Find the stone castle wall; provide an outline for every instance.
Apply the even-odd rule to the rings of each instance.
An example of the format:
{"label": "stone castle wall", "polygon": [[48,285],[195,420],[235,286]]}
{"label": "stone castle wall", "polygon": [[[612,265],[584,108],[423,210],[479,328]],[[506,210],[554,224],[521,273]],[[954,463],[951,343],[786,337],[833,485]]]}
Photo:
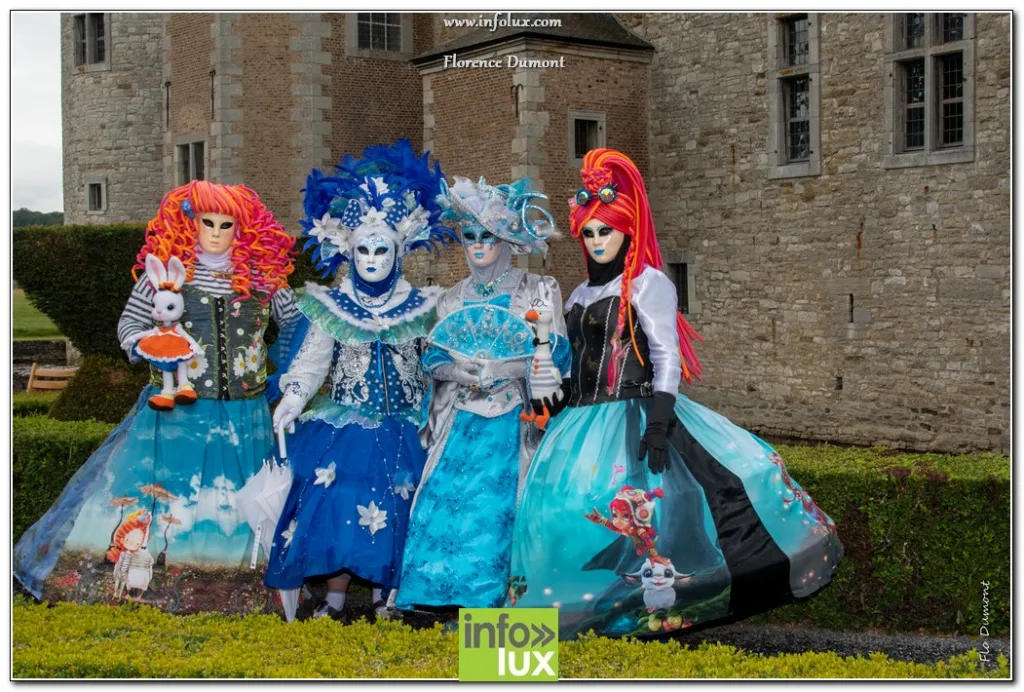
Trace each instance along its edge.
{"label": "stone castle wall", "polygon": [[[72,14],[61,15],[62,108],[64,220],[68,224],[101,224],[148,220],[163,193],[162,160],[164,125],[161,117],[163,100],[162,49],[163,16],[155,13],[112,13],[108,28],[109,70],[79,69],[73,65],[72,40]],[[106,210],[99,212],[89,212],[87,184],[101,181],[106,185]]]}

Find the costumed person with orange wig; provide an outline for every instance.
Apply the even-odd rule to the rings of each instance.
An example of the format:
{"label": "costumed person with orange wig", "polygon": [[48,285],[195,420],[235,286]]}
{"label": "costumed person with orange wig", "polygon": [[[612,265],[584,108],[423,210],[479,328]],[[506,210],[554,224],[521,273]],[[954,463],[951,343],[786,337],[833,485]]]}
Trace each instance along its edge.
{"label": "costumed person with orange wig", "polygon": [[298,315],[287,279],[293,270],[293,241],[252,189],[195,180],[166,194],[149,225],[132,274],[138,279],[118,324],[118,339],[131,361],[151,363],[153,378],[127,416],[76,473],[54,505],[23,536],[15,548],[13,570],[18,581],[37,598],[93,603],[114,602],[126,595],[174,613],[270,611],[276,597],[262,585],[262,573],[248,567],[254,535],[235,508],[234,495],[273,453],[274,439],[267,398],[267,350],[263,335],[273,318],[287,337]]}
{"label": "costumed person with orange wig", "polygon": [[581,187],[570,203],[570,231],[581,243],[589,277],[566,300],[566,325],[572,348],[571,388],[563,409],[552,418],[525,479],[514,531],[509,606],[559,608],[560,637],[567,640],[590,630],[605,636],[650,636],[731,616],[746,616],[813,593],[828,583],[843,553],[834,524],[789,476],[780,457],[766,442],[678,392],[681,378],[689,383],[702,372],[691,341],[700,337],[677,310],[676,287],[661,271],[662,261],[644,182],[633,161],[618,151],[596,148],[585,155]]}

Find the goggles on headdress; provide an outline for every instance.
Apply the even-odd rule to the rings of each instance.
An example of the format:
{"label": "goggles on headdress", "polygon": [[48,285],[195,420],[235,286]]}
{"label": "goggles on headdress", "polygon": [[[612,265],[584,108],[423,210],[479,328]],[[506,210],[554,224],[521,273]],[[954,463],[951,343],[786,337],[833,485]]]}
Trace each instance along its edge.
{"label": "goggles on headdress", "polygon": [[602,186],[598,189],[596,193],[589,190],[585,187],[580,187],[575,196],[575,200],[576,204],[582,207],[587,205],[595,199],[607,204],[614,202],[617,197],[617,185],[613,183]]}

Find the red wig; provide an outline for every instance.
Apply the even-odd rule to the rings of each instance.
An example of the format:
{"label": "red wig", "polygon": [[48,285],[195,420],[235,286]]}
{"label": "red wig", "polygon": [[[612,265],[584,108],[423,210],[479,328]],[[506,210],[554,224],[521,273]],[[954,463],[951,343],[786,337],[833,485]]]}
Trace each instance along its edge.
{"label": "red wig", "polygon": [[[232,289],[243,298],[249,298],[254,290],[270,295],[287,285],[287,277],[293,272],[294,238],[286,232],[263,203],[256,192],[242,185],[223,185],[196,179],[167,193],[162,200],[157,215],[147,225],[145,244],[137,256],[137,263],[133,268],[133,277],[137,279],[139,270],[145,270],[145,256],[153,254],[165,263],[173,256],[179,257],[186,269],[186,281],[194,276],[198,238],[197,217],[203,213],[218,213],[233,217],[237,221],[235,238],[230,250],[233,268]],[[182,206],[191,207],[191,216]]]}
{"label": "red wig", "polygon": [[[579,238],[583,247],[582,228],[594,218],[631,237],[621,281],[622,286],[612,357],[609,363],[609,383],[614,382],[625,353],[622,337],[625,325],[629,326],[631,343],[638,360],[643,364],[643,358],[636,344],[630,298],[632,280],[648,266],[660,270],[663,265],[644,182],[634,162],[621,152],[609,149],[594,149],[585,154],[581,176],[583,185],[595,198],[583,207],[570,199],[570,229],[573,237]],[[702,368],[691,343],[692,338],[704,340],[681,314],[677,312],[676,321],[683,378],[689,383],[695,378],[699,380]],[[603,202],[596,198],[600,188],[615,184],[617,195],[612,202]]]}

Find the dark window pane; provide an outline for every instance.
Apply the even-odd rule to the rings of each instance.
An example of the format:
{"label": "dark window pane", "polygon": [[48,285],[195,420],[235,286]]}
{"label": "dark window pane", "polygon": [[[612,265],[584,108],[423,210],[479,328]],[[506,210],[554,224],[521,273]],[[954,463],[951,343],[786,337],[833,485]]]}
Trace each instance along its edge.
{"label": "dark window pane", "polygon": [[942,82],[941,97],[944,100],[963,97],[963,58],[962,53],[957,53],[952,55],[942,56],[940,59],[940,65]]}
{"label": "dark window pane", "polygon": [[925,66],[923,60],[916,60],[904,64],[905,74],[905,101],[906,105],[923,103],[925,99]]}
{"label": "dark window pane", "polygon": [[97,183],[89,184],[89,198],[88,202],[90,211],[101,211],[103,208],[102,189],[102,185]]}
{"label": "dark window pane", "polygon": [[786,156],[789,161],[807,160],[811,155],[810,146],[809,80],[806,76],[787,80],[784,84],[786,99]]}
{"label": "dark window pane", "polygon": [[178,147],[181,178],[182,184],[190,182],[192,179],[191,175],[190,152],[190,146],[186,144]]}
{"label": "dark window pane", "polygon": [[598,120],[575,119],[574,122],[574,158],[581,159],[591,149],[597,148],[598,144]]}
{"label": "dark window pane", "polygon": [[964,34],[965,13],[943,13],[940,15],[941,33],[941,39],[942,43],[946,43],[963,40]]}
{"label": "dark window pane", "polygon": [[104,19],[103,13],[93,13],[89,15],[92,30],[93,52],[93,56],[91,62],[98,63],[105,61],[105,51],[106,37]]}
{"label": "dark window pane", "polygon": [[923,107],[908,108],[907,111],[905,149],[919,149],[924,147],[925,127],[925,113]]}
{"label": "dark window pane", "polygon": [[194,162],[194,179],[199,180],[205,180],[204,159],[204,152],[205,146],[203,142],[198,142],[193,144],[193,153],[192,158]]}
{"label": "dark window pane", "polygon": [[366,50],[370,48],[370,37],[371,35],[369,23],[360,21],[358,25],[358,49]]}
{"label": "dark window pane", "polygon": [[73,34],[74,62],[76,66],[81,65],[86,63],[86,19],[85,15],[78,15],[73,18]]}
{"label": "dark window pane", "polygon": [[963,144],[963,102],[943,103],[941,121],[941,143],[946,146]]}
{"label": "dark window pane", "polygon": [[940,79],[939,95],[941,107],[939,115],[939,140],[940,146],[957,146],[963,143],[964,106],[963,99],[963,57],[962,52],[943,56],[938,59],[938,67]]}
{"label": "dark window pane", "polygon": [[785,47],[786,51],[786,62],[788,66],[807,64],[809,54],[808,31],[808,20],[806,14],[786,21]]}
{"label": "dark window pane", "polygon": [[670,272],[670,276],[676,287],[677,293],[677,306],[679,311],[684,315],[688,314],[688,265],[685,263],[671,263],[669,266]]}
{"label": "dark window pane", "polygon": [[907,49],[919,47],[923,45],[925,32],[925,17],[924,13],[906,13],[904,16],[904,32],[905,46]]}

